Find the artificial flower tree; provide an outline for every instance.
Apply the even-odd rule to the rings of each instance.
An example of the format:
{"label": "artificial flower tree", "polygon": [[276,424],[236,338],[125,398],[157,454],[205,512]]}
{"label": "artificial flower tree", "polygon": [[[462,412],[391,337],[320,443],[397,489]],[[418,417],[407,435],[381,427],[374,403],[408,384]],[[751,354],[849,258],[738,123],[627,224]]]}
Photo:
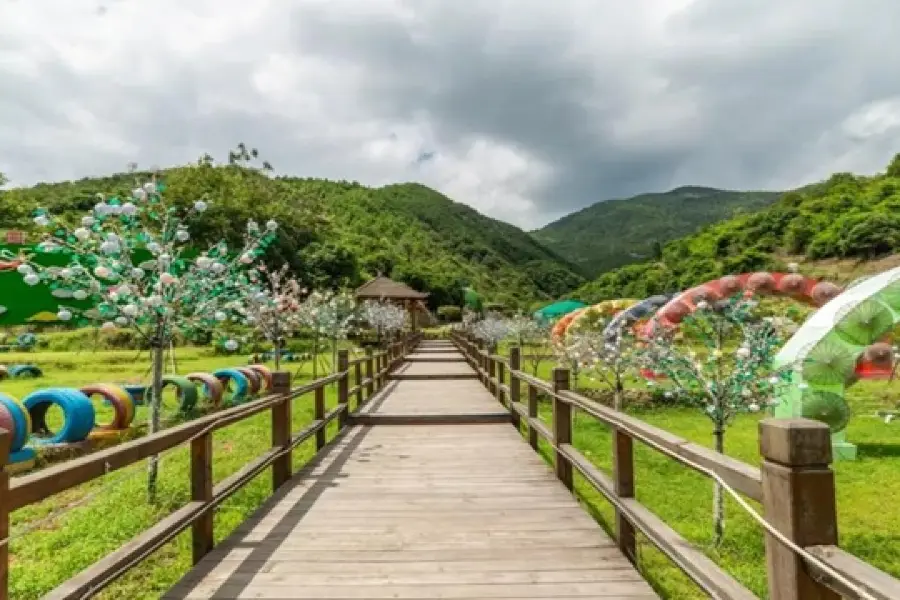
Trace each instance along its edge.
{"label": "artificial flower tree", "polygon": [[507,320],[508,338],[521,348],[529,348],[530,352],[524,354],[531,365],[532,375],[537,376],[541,362],[549,356],[544,355],[543,351],[550,341],[550,327],[547,322],[537,320],[527,315],[520,314]]}
{"label": "artificial flower tree", "polygon": [[[46,285],[55,290],[65,290],[78,300],[92,299],[96,307],[86,312],[61,305],[56,316],[62,321],[86,325],[92,321],[101,323],[101,330],[127,326],[137,332],[150,347],[152,365],[149,434],[160,429],[164,360],[164,353],[176,332],[192,337],[214,329],[224,322],[241,318],[239,308],[254,287],[247,272],[274,239],[278,224],[270,220],[263,228],[253,221],[248,222],[242,246],[231,249],[223,240],[200,254],[192,247],[189,224],[207,210],[207,201],[198,200],[186,208],[167,203],[163,194],[165,186],[154,178],[133,189],[130,197],[106,196],[99,194],[95,205],[76,227],[69,226],[42,209],[37,210],[34,223],[47,230],[37,252],[68,254],[69,264],[63,267],[45,267],[32,260],[33,255],[20,257],[25,262],[17,268],[27,285]],[[148,491],[152,500],[156,496],[157,459],[154,455],[149,462]]]}
{"label": "artificial flower tree", "polygon": [[478,339],[487,344],[490,352],[496,352],[498,344],[510,334],[510,327],[506,320],[494,317],[487,317],[471,324],[470,329],[471,333]]}
{"label": "artificial flower tree", "polygon": [[[714,449],[724,454],[725,431],[738,414],[756,413],[775,404],[778,391],[790,381],[790,368],[786,365],[780,368],[773,367],[775,356],[782,342],[771,320],[758,319],[753,313],[757,303],[750,298],[738,296],[712,305],[705,302],[698,303],[697,310],[681,322],[682,336],[676,335],[674,330],[657,332],[652,338],[642,341],[636,356],[651,386],[665,379],[668,383],[667,397],[679,397],[700,408],[713,424]],[[724,534],[724,505],[721,487],[714,483],[714,526],[716,544],[720,543]]]}
{"label": "artificial flower tree", "polygon": [[380,345],[384,337],[391,339],[405,327],[408,314],[406,310],[392,302],[381,300],[367,300],[360,305],[359,310],[360,319],[376,331],[377,341]]}
{"label": "artificial flower tree", "polygon": [[237,305],[238,310],[242,312],[244,322],[256,330],[273,345],[275,368],[279,371],[281,356],[287,339],[303,325],[301,309],[306,291],[295,278],[288,276],[288,264],[277,270],[268,270],[265,265],[259,265],[248,274],[254,286],[253,292],[249,294],[245,303]]}
{"label": "artificial flower tree", "polygon": [[617,327],[611,332],[601,326],[596,328],[580,330],[573,333],[569,337],[567,354],[579,358],[581,371],[586,371],[589,378],[602,384],[613,394],[613,405],[616,410],[622,410],[624,402],[625,380],[628,373],[634,366],[634,338],[628,327]]}
{"label": "artificial flower tree", "polygon": [[313,379],[317,378],[320,343],[323,338],[331,342],[332,357],[332,367],[336,367],[337,358],[337,347],[340,341],[347,339],[353,328],[356,318],[356,310],[354,298],[348,293],[321,292],[313,291],[302,304],[300,310],[301,323],[313,333]]}

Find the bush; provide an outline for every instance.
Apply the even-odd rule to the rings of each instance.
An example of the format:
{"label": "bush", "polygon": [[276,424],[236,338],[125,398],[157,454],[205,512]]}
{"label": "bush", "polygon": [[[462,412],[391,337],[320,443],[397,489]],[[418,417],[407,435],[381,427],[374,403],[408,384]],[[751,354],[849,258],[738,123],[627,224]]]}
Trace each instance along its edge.
{"label": "bush", "polygon": [[461,320],[462,314],[461,308],[457,306],[447,305],[441,306],[437,309],[437,315],[443,322],[457,322]]}

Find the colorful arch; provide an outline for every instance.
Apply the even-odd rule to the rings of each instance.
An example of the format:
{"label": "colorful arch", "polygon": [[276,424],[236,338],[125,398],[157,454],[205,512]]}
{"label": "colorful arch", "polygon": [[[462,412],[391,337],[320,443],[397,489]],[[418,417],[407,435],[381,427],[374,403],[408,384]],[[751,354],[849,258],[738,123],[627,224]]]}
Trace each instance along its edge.
{"label": "colorful arch", "polygon": [[676,327],[683,319],[694,311],[700,302],[714,302],[742,293],[749,295],[759,294],[792,297],[801,302],[820,307],[841,293],[841,288],[830,282],[817,280],[795,273],[783,273],[757,272],[738,275],[728,275],[691,288],[679,294],[663,306],[647,323],[642,329],[642,334],[648,338],[661,327],[668,329]]}
{"label": "colorful arch", "polygon": [[578,325],[579,322],[592,313],[597,314],[602,317],[611,317],[628,308],[638,302],[636,299],[616,299],[605,301],[579,309],[562,317],[554,326],[551,332],[554,339],[559,340],[563,338]]}
{"label": "colorful arch", "polygon": [[893,348],[882,340],[900,321],[900,266],[875,276],[851,287],[826,304],[804,323],[776,356],[775,362],[778,367],[793,365],[791,385],[784,390],[774,411],[776,417],[788,418],[801,416],[822,421],[831,426],[834,457],[853,460],[856,455],[856,447],[845,440],[845,430],[851,414],[844,397],[846,389],[862,378],[889,378],[893,364]]}
{"label": "colorful arch", "polygon": [[610,321],[604,329],[603,336],[607,341],[614,339],[621,328],[628,326],[644,318],[651,316],[654,312],[667,303],[673,298],[672,294],[652,296],[636,303],[615,315]]}

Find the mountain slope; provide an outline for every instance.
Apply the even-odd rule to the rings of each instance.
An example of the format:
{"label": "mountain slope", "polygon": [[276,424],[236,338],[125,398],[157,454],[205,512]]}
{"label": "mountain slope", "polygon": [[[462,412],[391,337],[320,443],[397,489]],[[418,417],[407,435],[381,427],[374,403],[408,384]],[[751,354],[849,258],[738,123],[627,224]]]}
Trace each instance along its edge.
{"label": "mountain slope", "polygon": [[725,274],[781,268],[789,261],[822,261],[826,259],[869,261],[900,251],[900,155],[896,155],[885,173],[874,176],[859,176],[847,173],[837,173],[824,182],[808,186],[784,195],[768,208],[707,226],[697,233],[668,243],[664,246],[659,260],[626,266],[607,272],[580,288],[575,294],[580,300],[593,302],[618,297],[645,297],[657,293],[678,291]]}
{"label": "mountain slope", "polygon": [[740,211],[752,211],[769,205],[778,198],[780,192],[744,192],[692,186],[682,187],[663,193],[642,194],[631,198],[603,201],[566,216],[532,233],[534,238],[574,264],[586,275],[593,276],[610,269],[654,257],[659,251],[654,246],[696,231],[701,226],[731,217]]}
{"label": "mountain slope", "polygon": [[[169,198],[185,202],[207,197],[211,207],[191,231],[201,245],[223,238],[239,244],[244,222],[249,218],[264,220],[274,217],[281,225],[281,235],[271,258],[274,263],[288,261],[297,275],[312,287],[353,287],[380,271],[431,293],[431,305],[461,304],[463,285],[472,285],[490,300],[525,308],[535,300],[552,298],[579,286],[584,280],[572,267],[521,230],[489,218],[426,187],[416,184],[402,184],[373,189],[356,183],[294,178],[271,178],[254,170],[237,166],[212,166],[202,162],[194,165],[169,169],[162,174]],[[147,178],[146,172],[0,191],[0,229],[34,230],[30,215],[38,205],[71,219],[78,219],[96,202],[96,193],[129,194],[136,177]]]}

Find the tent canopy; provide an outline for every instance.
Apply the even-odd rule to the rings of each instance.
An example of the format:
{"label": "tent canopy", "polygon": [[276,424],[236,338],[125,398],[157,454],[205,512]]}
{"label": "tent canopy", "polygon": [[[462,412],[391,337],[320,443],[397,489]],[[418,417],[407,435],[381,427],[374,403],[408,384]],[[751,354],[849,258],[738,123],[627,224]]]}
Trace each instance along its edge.
{"label": "tent canopy", "polygon": [[565,300],[551,304],[540,309],[534,313],[534,317],[538,319],[551,320],[561,317],[571,312],[588,306],[582,302],[571,300]]}

